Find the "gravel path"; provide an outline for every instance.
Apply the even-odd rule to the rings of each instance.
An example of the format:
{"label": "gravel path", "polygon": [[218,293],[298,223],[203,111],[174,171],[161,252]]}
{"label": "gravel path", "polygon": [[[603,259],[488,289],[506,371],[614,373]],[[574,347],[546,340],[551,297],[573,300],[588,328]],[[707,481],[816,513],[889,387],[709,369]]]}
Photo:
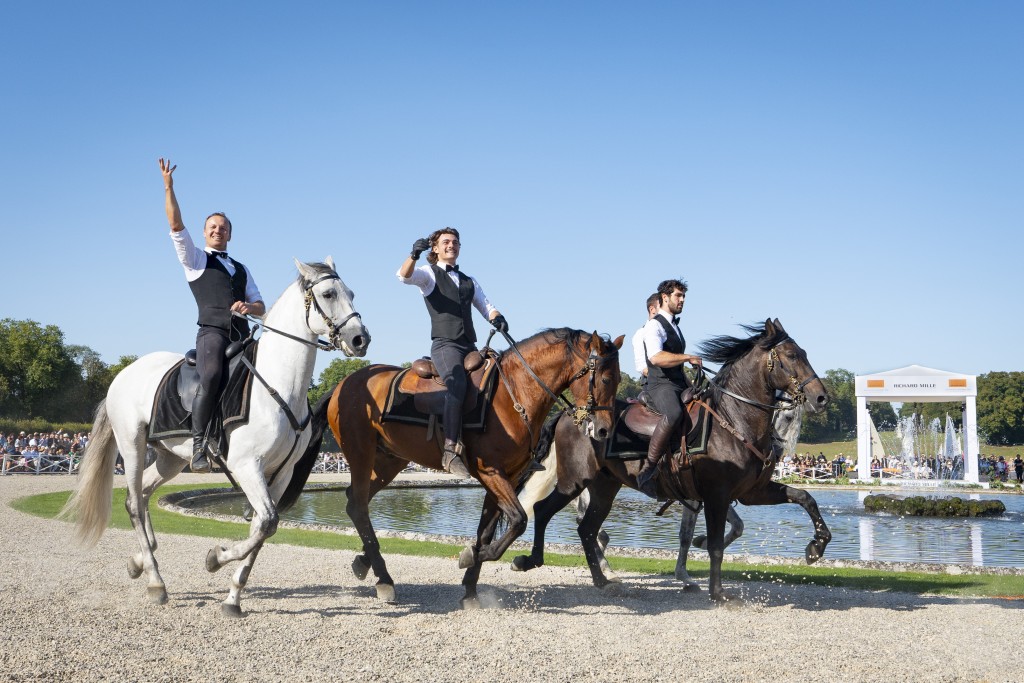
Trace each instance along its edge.
{"label": "gravel path", "polygon": [[545,568],[525,574],[512,572],[507,565],[485,564],[480,585],[489,608],[469,613],[458,610],[462,575],[454,559],[387,557],[401,604],[379,604],[371,582],[358,582],[349,571],[353,553],[269,545],[261,552],[242,602],[247,618],[232,621],[219,614],[230,577],[227,570],[211,576],[202,565],[210,540],[162,534],[157,554],[171,601],[160,608],[147,603],[144,584],[128,579],[124,562],[137,548],[133,533],[109,529],[95,549],[82,551],[72,540],[70,524],[21,515],[7,505],[15,497],[72,487],[73,478],[4,476],[0,484],[0,680],[210,681],[219,680],[495,681],[500,680],[575,681],[1022,681],[1024,668],[1015,655],[1024,632],[1024,601],[950,598],[752,583],[735,586],[747,599],[742,607],[714,608],[704,594],[683,594],[678,584],[662,576],[624,575],[622,585],[603,592],[593,587],[586,569]]}

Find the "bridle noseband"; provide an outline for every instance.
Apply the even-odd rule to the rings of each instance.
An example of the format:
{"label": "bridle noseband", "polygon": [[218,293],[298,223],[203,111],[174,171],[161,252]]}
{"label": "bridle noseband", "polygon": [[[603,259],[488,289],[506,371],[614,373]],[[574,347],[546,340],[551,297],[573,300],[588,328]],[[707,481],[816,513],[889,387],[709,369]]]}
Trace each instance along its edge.
{"label": "bridle noseband", "polygon": [[326,314],[320,305],[313,291],[314,286],[326,280],[340,280],[340,276],[334,271],[322,275],[311,282],[304,289],[304,301],[306,327],[313,331],[309,323],[309,316],[311,307],[320,315],[329,332],[330,344],[317,340],[316,346],[322,350],[330,350],[339,348],[338,338],[341,330],[347,322],[353,318],[358,318],[361,322],[361,316],[358,312],[354,311],[335,324]]}

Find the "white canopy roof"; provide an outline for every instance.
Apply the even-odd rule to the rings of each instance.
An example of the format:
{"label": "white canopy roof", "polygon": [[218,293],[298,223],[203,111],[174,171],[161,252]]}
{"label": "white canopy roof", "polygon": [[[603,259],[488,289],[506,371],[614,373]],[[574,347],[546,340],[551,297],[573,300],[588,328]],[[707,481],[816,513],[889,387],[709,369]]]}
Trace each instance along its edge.
{"label": "white canopy roof", "polygon": [[976,376],[949,372],[916,365],[911,365],[906,367],[868,375],[856,375],[855,380],[855,390],[858,397],[866,397],[868,401],[903,402],[917,403],[922,402],[950,402],[961,401],[969,396],[977,396],[977,387]]}

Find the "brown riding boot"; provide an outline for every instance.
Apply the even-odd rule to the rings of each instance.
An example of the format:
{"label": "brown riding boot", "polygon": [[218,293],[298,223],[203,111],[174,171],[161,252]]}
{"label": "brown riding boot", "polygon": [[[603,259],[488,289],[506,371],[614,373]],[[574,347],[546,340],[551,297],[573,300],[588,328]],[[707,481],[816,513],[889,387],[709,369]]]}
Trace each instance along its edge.
{"label": "brown riding boot", "polygon": [[637,476],[637,488],[643,493],[653,498],[657,498],[655,477],[659,461],[668,449],[670,440],[674,431],[666,419],[662,419],[657,425],[650,439],[648,454],[643,466]]}
{"label": "brown riding boot", "polygon": [[470,478],[471,476],[464,462],[463,453],[464,449],[461,441],[456,442],[446,439],[444,443],[444,447],[442,457],[442,467],[447,472],[465,478]]}

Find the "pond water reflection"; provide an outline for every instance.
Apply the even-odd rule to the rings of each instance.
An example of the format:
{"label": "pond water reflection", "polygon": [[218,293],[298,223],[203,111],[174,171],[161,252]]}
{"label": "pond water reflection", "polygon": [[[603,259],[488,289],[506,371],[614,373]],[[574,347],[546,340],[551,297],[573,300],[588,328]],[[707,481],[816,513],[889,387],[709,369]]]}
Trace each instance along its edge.
{"label": "pond water reflection", "polygon": [[[1008,509],[1002,517],[977,519],[934,519],[865,513],[861,502],[867,491],[817,489],[812,492],[834,537],[826,552],[826,558],[1015,567],[1024,567],[1024,496],[1008,494],[937,493],[965,497],[997,497]],[[371,513],[376,529],[469,536],[475,534],[484,493],[480,487],[432,488],[386,488],[371,502]],[[737,509],[745,524],[745,534],[729,548],[729,552],[802,558],[805,546],[814,534],[808,517],[798,505],[751,507],[738,505]],[[663,518],[653,516],[659,506],[635,491],[622,490],[605,525],[614,545],[674,550],[677,546],[678,506],[674,506]],[[341,489],[304,492],[296,506],[282,517],[288,521],[352,526],[345,512],[346,497]],[[567,509],[556,516],[549,526],[547,540],[554,543],[578,544],[574,514]],[[193,499],[188,505],[204,511],[240,515],[244,504],[240,495]],[[532,522],[522,540],[532,540]],[[703,514],[698,521],[698,533],[703,533]]]}

